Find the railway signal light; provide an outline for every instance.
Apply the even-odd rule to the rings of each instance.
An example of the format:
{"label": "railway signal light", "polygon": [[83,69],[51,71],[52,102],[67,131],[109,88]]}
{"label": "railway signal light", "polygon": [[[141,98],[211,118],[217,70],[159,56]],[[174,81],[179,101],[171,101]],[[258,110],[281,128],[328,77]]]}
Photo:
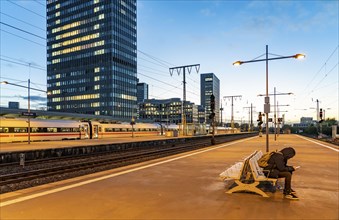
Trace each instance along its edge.
{"label": "railway signal light", "polygon": [[262,115],[260,111],[259,113],[257,121],[258,121],[258,126],[261,126],[263,123],[262,119]]}
{"label": "railway signal light", "polygon": [[212,94],[210,97],[210,107],[212,112],[216,111],[215,110],[215,96]]}
{"label": "railway signal light", "polygon": [[209,115],[209,119],[214,119],[215,115],[215,113],[213,112]]}

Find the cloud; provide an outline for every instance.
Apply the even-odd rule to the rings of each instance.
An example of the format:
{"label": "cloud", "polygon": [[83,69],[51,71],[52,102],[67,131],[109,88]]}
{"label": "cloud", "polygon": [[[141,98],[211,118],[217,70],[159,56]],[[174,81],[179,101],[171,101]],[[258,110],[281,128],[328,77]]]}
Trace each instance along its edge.
{"label": "cloud", "polygon": [[[47,102],[47,98],[46,97],[36,96],[30,96],[30,101],[35,102],[42,102],[46,103]],[[29,99],[28,98],[27,96],[18,96],[21,98],[25,100]]]}

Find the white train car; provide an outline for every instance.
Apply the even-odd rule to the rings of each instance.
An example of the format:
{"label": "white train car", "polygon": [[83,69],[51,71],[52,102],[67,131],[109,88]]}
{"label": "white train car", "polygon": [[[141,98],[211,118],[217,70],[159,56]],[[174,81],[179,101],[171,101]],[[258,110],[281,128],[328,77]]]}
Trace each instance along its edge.
{"label": "white train car", "polygon": [[68,120],[54,120],[34,119],[30,119],[30,134],[28,134],[28,127],[29,127],[27,118],[4,118],[0,117],[0,142],[17,142],[28,141],[28,137],[32,141],[56,140],[69,139],[79,139],[88,138],[88,126],[86,126],[86,123]]}
{"label": "white train car", "polygon": [[[161,126],[157,124],[143,123],[137,123],[132,126],[131,124],[127,123],[122,123],[120,124],[98,124],[99,136],[99,138],[112,137],[132,137],[132,135],[136,137],[139,136],[154,136],[159,135],[160,127]],[[92,126],[94,127],[94,135],[95,133],[95,128],[94,126],[98,123],[94,123]]]}
{"label": "white train car", "polygon": [[27,118],[8,118],[0,117],[0,143],[9,142],[21,142],[28,141],[28,137],[32,141],[60,140],[81,139],[115,138],[121,137],[144,136],[156,136],[160,134],[161,129],[159,124],[143,123],[137,123],[133,125],[133,131],[131,126],[129,123],[115,124],[108,124],[97,122],[87,121],[83,122],[70,120],[61,120],[39,119],[30,119],[30,134],[28,134],[28,122]]}

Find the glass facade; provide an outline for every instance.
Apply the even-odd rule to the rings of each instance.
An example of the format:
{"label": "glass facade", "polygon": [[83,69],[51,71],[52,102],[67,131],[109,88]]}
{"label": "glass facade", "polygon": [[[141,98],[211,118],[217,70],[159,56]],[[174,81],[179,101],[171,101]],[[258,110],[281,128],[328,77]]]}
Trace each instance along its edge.
{"label": "glass facade", "polygon": [[210,96],[213,94],[215,97],[215,121],[219,123],[220,117],[220,82],[218,78],[216,77],[214,73],[205,73],[200,75],[201,93],[201,106],[204,106],[205,110],[206,123],[210,123],[209,115],[211,114],[210,101]]}
{"label": "glass facade", "polygon": [[[151,99],[145,100],[141,103],[139,103],[139,119],[144,120],[148,120],[156,122],[168,123],[172,123],[176,124],[181,123],[182,118],[181,113],[181,109],[182,101],[178,98],[171,98],[173,99],[161,100]],[[193,103],[186,101],[184,104],[185,113],[186,117],[186,123],[198,123],[198,107]]]}
{"label": "glass facade", "polygon": [[140,103],[147,99],[148,99],[148,84],[144,83],[138,83],[137,86],[137,103]]}
{"label": "glass facade", "polygon": [[137,37],[136,0],[116,0],[112,1],[104,0],[47,0],[47,70],[48,110],[56,111],[110,116],[129,119],[136,114],[137,104]]}

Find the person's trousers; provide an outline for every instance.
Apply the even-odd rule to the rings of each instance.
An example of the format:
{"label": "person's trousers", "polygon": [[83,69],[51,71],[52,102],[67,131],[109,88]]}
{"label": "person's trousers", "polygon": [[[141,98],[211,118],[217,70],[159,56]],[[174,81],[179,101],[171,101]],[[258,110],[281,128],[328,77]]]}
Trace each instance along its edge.
{"label": "person's trousers", "polygon": [[279,173],[278,177],[281,178],[285,178],[285,186],[284,193],[287,194],[291,192],[291,185],[292,173],[287,171],[288,172],[279,172]]}

